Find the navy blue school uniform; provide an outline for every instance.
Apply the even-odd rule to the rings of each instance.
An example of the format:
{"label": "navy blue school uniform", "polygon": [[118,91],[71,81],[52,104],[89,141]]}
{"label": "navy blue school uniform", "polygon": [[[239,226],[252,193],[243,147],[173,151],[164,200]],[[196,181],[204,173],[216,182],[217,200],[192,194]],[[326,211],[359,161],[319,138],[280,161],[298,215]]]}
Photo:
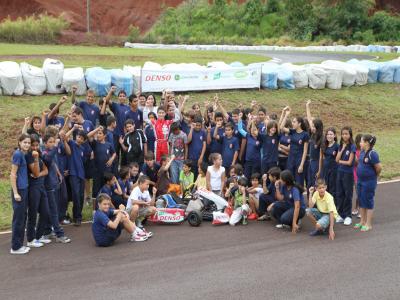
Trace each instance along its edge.
{"label": "navy blue school uniform", "polygon": [[[160,165],[154,162],[154,164],[153,168],[151,168],[145,163],[143,164],[141,169],[141,173],[149,177],[150,181],[152,181],[156,183],[158,179],[158,173],[160,169]],[[150,185],[149,190],[150,194],[152,194],[152,189],[154,186],[155,185]]]}
{"label": "navy blue school uniform", "polygon": [[323,177],[327,185],[327,190],[336,200],[336,187],[337,171],[338,165],[336,161],[336,156],[338,152],[339,146],[336,142],[331,146],[327,146],[323,153],[324,154],[323,165]]}
{"label": "navy blue school uniform", "polygon": [[78,104],[78,106],[82,109],[83,113],[83,118],[86,120],[90,120],[93,125],[97,124],[98,119],[99,121],[100,113],[100,109],[97,104],[90,104],[85,101],[80,101]]}
{"label": "navy blue school uniform", "polygon": [[[211,142],[209,145],[209,150],[210,154],[213,153],[222,153],[222,149],[223,149],[222,145],[218,140],[214,139],[214,135],[216,128],[217,127],[212,127],[211,130],[210,134],[211,136]],[[218,132],[217,135],[221,138],[225,136],[225,129],[223,128],[218,128]]]}
{"label": "navy blue school uniform", "polygon": [[99,125],[103,126],[105,129],[107,126],[107,120],[110,115],[111,117],[111,113],[107,111],[103,114],[100,114],[99,117]]}
{"label": "navy blue school uniform", "polygon": [[155,148],[155,144],[156,140],[155,133],[152,125],[148,124],[147,124],[144,130],[144,133],[147,139],[147,145],[148,151],[152,151],[154,153]]}
{"label": "navy blue school uniform", "polygon": [[58,150],[57,146],[51,149],[45,149],[42,154],[43,154],[43,160],[46,165],[48,169],[48,174],[45,178],[44,184],[45,186],[47,196],[49,212],[49,216],[48,220],[44,220],[40,219],[38,226],[42,232],[42,229],[45,234],[49,234],[51,232],[45,232],[45,229],[52,230],[50,229],[51,225],[58,238],[64,236],[64,232],[62,228],[59,224],[58,210],[57,203],[58,202],[57,198],[56,191],[59,187],[60,180],[57,174],[57,170],[56,157]]}
{"label": "navy blue school uniform", "polygon": [[266,130],[266,127],[264,122],[260,122],[257,124],[257,128],[259,132],[260,133],[264,134]]}
{"label": "navy blue school uniform", "polygon": [[110,186],[106,184],[102,186],[98,192],[98,194],[105,193],[103,194],[107,194],[111,199],[113,195],[113,191],[115,187],[115,185],[114,185],[110,187]]}
{"label": "navy blue school uniform", "polygon": [[68,158],[66,154],[64,145],[61,141],[58,145],[57,152],[57,160],[56,160],[59,171],[61,174],[63,178],[61,182],[58,190],[56,191],[58,199],[58,213],[60,222],[61,222],[66,218],[66,214],[68,206],[68,194],[66,182],[68,176],[65,176],[65,172],[68,171]]}
{"label": "navy blue school uniform", "polygon": [[[81,124],[79,123],[71,122],[69,128],[73,128],[74,125],[77,124],[82,126],[83,130],[86,134],[94,130],[94,127],[93,123],[89,120],[84,120]],[[75,140],[78,132],[77,128],[76,130],[73,131],[73,139]]]}
{"label": "navy blue school uniform", "polygon": [[357,188],[359,203],[360,208],[373,209],[374,207],[374,198],[377,185],[377,175],[374,166],[380,162],[378,153],[374,149],[367,152],[361,150],[359,160],[357,167],[357,178],[358,176],[357,184]]}
{"label": "navy blue school uniform", "polygon": [[64,126],[65,122],[64,118],[61,116],[57,116],[50,119],[46,116],[46,126],[52,125],[53,126],[57,126],[55,127],[62,128]]}
{"label": "navy blue school uniform", "polygon": [[293,186],[289,189],[286,185],[280,186],[280,191],[284,197],[284,200],[275,202],[272,210],[272,214],[275,219],[281,224],[286,224],[284,225],[292,226],[295,206],[295,202],[298,201],[300,202],[300,206],[299,213],[297,221],[304,217],[305,213],[305,204],[303,195],[298,188]]}
{"label": "navy blue school uniform", "polygon": [[309,144],[309,152],[310,158],[308,170],[308,188],[312,186],[315,186],[316,180],[316,176],[319,169],[319,164],[320,156],[321,146],[316,144],[314,140],[311,137]]}
{"label": "navy blue school uniform", "polygon": [[103,247],[107,247],[112,245],[116,239],[120,236],[122,230],[122,226],[120,223],[116,229],[108,228],[107,224],[114,219],[114,209],[110,208],[107,213],[100,210],[97,210],[93,216],[92,233],[97,246]]}
{"label": "navy blue school uniform", "polygon": [[251,134],[244,131],[243,127],[243,123],[240,121],[238,125],[238,129],[242,136],[245,137],[247,142],[246,145],[245,161],[244,168],[244,174],[246,178],[251,178],[251,175],[255,173],[260,173],[261,167],[261,141],[260,135],[254,138]]}
{"label": "navy blue school uniform", "polygon": [[111,106],[110,107],[116,119],[116,123],[117,125],[116,130],[116,134],[119,136],[124,136],[124,127],[125,117],[125,113],[130,110],[130,107],[128,106],[129,105],[112,102]]}
{"label": "navy blue school uniform", "polygon": [[20,149],[16,149],[12,157],[12,164],[18,166],[17,177],[16,181],[18,193],[21,198],[20,202],[15,200],[13,191],[11,191],[12,204],[13,208],[12,231],[12,236],[11,247],[14,251],[20,249],[23,245],[25,230],[26,220],[27,216],[28,194],[28,169],[27,164],[24,153]]}
{"label": "navy blue school uniform", "polygon": [[73,217],[76,222],[82,220],[82,212],[84,193],[84,188],[85,172],[83,160],[84,160],[84,146],[82,145],[79,146],[75,141],[71,140],[68,143],[71,149],[71,154],[68,160],[69,176],[69,180],[71,191],[71,196],[73,203]]}
{"label": "navy blue school uniform", "polygon": [[128,195],[130,195],[130,188],[131,180],[129,179],[125,180],[125,181],[120,178],[119,177],[118,182],[123,193],[123,194]]}
{"label": "navy blue school uniform", "polygon": [[304,151],[304,144],[309,142],[309,136],[308,132],[304,131],[297,133],[295,129],[290,129],[289,135],[290,137],[290,147],[287,164],[287,169],[291,171],[295,178],[295,181],[302,186],[304,185],[305,176],[307,172],[306,164],[304,164],[302,173],[298,173],[298,169],[301,163],[302,158]]}
{"label": "navy blue school uniform", "polygon": [[[287,169],[287,165],[288,155],[282,152],[279,152],[278,158],[279,162],[278,164],[280,169],[282,170],[286,170]],[[287,147],[288,146],[290,145],[290,136],[288,135],[282,134],[281,136],[280,134],[279,144]]]}
{"label": "navy blue school uniform", "polygon": [[262,155],[261,170],[263,174],[266,174],[270,168],[278,166],[279,145],[280,135],[276,134],[272,136],[266,133],[264,133],[260,135],[262,143]]}
{"label": "navy blue school uniform", "polygon": [[275,183],[270,182],[268,186],[267,185],[268,193],[262,193],[259,197],[259,213],[260,215],[264,215],[267,211],[268,206],[275,202],[276,200],[276,196],[275,198],[276,192]]}
{"label": "navy blue school uniform", "polygon": [[197,162],[200,157],[204,143],[206,143],[206,134],[205,130],[201,129],[200,131],[197,131],[193,129],[192,134],[192,139],[190,143],[189,142],[188,153],[188,159],[192,160],[193,162],[197,164]]}
{"label": "navy blue school uniform", "polygon": [[225,168],[227,171],[229,168],[232,164],[235,152],[237,152],[240,150],[239,146],[239,142],[237,138],[234,136],[230,137],[225,136],[221,137],[220,142],[222,141],[222,158],[223,162],[222,164]]}
{"label": "navy blue school uniform", "polygon": [[113,165],[109,166],[106,164],[113,155],[115,153],[113,145],[107,142],[102,143],[94,140],[91,144],[94,154],[94,163],[96,170],[93,177],[93,184],[92,195],[94,199],[97,195],[99,190],[104,184],[104,173],[107,172],[113,173]]}
{"label": "navy blue school uniform", "polygon": [[143,127],[143,112],[138,109],[136,111],[132,111],[130,108],[129,110],[125,112],[125,117],[124,122],[129,119],[133,120],[133,121],[135,124],[135,128],[138,129],[142,129]]}
{"label": "navy blue school uniform", "polygon": [[186,135],[188,135],[191,129],[191,126],[184,120],[183,119],[180,123],[180,127],[183,132],[185,132]]}
{"label": "navy blue school uniform", "polygon": [[[49,212],[47,196],[44,184],[44,178],[46,177],[42,176],[35,178],[28,168],[29,176],[28,208],[27,235],[27,241],[31,242],[35,239],[39,239],[43,234],[43,233],[38,226],[36,231],[37,219],[37,215],[39,212],[41,221],[39,223],[47,222]],[[35,163],[31,151],[25,155],[26,161],[28,166]],[[41,157],[38,158],[39,164],[39,170],[43,172],[44,166],[43,161]]]}
{"label": "navy blue school uniform", "polygon": [[[338,164],[337,174],[336,193],[335,203],[339,214],[343,219],[347,217],[351,218],[351,214],[353,193],[354,177],[354,173],[353,168],[354,168],[356,148],[355,144],[351,144],[346,146],[339,160],[348,161],[352,153],[354,154],[354,158],[351,166],[347,166],[340,164]],[[340,150],[341,145],[338,149]]]}

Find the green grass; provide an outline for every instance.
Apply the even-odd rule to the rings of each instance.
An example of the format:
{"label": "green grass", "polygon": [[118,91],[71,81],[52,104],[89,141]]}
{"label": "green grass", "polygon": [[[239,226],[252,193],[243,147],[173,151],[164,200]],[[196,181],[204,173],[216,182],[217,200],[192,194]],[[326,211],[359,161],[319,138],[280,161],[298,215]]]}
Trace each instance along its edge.
{"label": "green grass", "polygon": [[78,66],[86,68],[88,67],[99,66],[107,68],[122,68],[123,65],[142,65],[147,61],[153,61],[161,64],[174,63],[188,63],[192,62],[202,64],[212,61],[224,61],[228,63],[236,61],[240,61],[245,64],[265,61],[269,58],[250,54],[231,53],[216,51],[193,51],[181,50],[137,49],[117,47],[101,47],[79,46],[47,45],[6,44],[0,43],[0,61],[9,60],[20,62],[24,61],[34,65],[41,66],[45,58],[49,57],[61,60],[66,67],[74,67]]}

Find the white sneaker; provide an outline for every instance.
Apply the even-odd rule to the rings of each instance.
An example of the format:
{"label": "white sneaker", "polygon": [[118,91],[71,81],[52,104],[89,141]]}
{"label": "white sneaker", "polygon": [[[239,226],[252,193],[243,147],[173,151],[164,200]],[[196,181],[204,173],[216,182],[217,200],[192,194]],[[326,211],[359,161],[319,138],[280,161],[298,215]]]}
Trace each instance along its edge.
{"label": "white sneaker", "polygon": [[348,217],[346,217],[344,221],[344,225],[347,226],[351,225],[352,223],[352,218]]}
{"label": "white sneaker", "polygon": [[340,216],[339,215],[336,219],[336,223],[343,223],[344,221],[342,217]]}
{"label": "white sneaker", "polygon": [[141,228],[142,232],[145,234],[146,234],[147,237],[150,238],[154,235],[153,234],[152,232],[148,232],[145,228]]}
{"label": "white sneaker", "polygon": [[27,246],[31,248],[39,248],[44,246],[44,243],[43,243],[36,239],[32,240],[32,241],[27,243]]}
{"label": "white sneaker", "polygon": [[275,227],[279,229],[286,229],[291,227],[285,224],[277,224]]}
{"label": "white sneaker", "polygon": [[38,241],[44,244],[48,244],[52,242],[53,241],[45,236],[42,236]]}
{"label": "white sneaker", "polygon": [[147,240],[148,239],[147,235],[143,234],[144,233],[134,232],[131,236],[131,237],[130,241],[133,242],[142,242]]}
{"label": "white sneaker", "polygon": [[30,248],[23,246],[17,250],[13,250],[13,249],[10,250],[10,254],[18,255],[23,254],[27,254],[29,252]]}

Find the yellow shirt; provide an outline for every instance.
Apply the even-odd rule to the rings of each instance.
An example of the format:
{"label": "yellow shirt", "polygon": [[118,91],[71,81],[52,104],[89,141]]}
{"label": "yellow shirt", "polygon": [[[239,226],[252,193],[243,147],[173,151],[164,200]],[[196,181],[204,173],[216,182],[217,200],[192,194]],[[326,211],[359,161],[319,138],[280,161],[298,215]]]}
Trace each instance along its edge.
{"label": "yellow shirt", "polygon": [[333,211],[335,219],[338,215],[337,210],[334,201],[333,197],[330,193],[326,192],[325,193],[323,198],[321,198],[318,191],[315,191],[312,198],[313,203],[316,203],[317,207],[317,208],[321,213],[328,214]]}
{"label": "yellow shirt", "polygon": [[205,188],[205,189],[207,188],[206,177],[207,176],[201,177],[203,176],[199,175],[195,183],[198,189],[201,188]]}

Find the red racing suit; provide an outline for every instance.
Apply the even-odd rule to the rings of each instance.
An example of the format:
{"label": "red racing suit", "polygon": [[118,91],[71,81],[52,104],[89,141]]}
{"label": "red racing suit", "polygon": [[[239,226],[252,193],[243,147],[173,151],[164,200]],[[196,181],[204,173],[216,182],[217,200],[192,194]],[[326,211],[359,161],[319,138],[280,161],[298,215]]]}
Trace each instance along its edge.
{"label": "red racing suit", "polygon": [[156,141],[155,142],[155,154],[156,162],[158,162],[159,164],[162,155],[167,155],[169,154],[168,139],[170,128],[170,126],[173,122],[173,120],[153,120],[152,123],[154,128]]}

